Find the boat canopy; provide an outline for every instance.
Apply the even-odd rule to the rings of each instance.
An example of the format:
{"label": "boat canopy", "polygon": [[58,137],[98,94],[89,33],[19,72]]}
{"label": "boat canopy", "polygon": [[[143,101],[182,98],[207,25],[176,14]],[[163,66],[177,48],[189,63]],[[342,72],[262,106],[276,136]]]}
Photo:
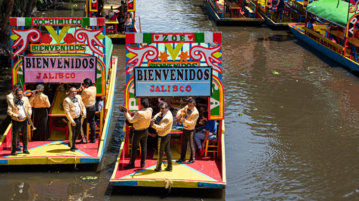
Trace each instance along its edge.
{"label": "boat canopy", "polygon": [[308,5],[307,10],[308,11],[320,17],[324,18],[329,21],[333,22],[344,27],[346,27],[348,19],[350,19],[350,17],[355,13],[349,13],[348,10],[348,6],[349,8],[348,2],[346,2],[339,0],[317,0],[319,1],[314,1]]}

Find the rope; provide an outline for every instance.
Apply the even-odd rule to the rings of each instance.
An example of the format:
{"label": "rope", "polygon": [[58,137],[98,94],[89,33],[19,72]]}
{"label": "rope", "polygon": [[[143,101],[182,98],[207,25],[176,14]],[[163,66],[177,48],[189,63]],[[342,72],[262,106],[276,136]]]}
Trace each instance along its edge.
{"label": "rope", "polygon": [[171,179],[166,178],[165,180],[164,178],[165,184],[165,189],[168,189],[166,190],[171,191],[171,189],[173,182]]}

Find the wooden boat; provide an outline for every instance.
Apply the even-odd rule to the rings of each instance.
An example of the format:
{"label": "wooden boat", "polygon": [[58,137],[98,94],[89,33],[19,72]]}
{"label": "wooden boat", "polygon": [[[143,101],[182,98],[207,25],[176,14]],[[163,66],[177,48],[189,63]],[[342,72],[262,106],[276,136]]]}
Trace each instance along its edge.
{"label": "wooden boat", "polygon": [[[127,169],[123,168],[129,163],[129,152],[131,145],[130,134],[132,129],[128,125],[124,126],[125,134],[110,183],[114,186],[192,188],[225,188],[226,182],[224,119],[224,91],[222,83],[222,33],[216,32],[208,32],[204,33],[126,33],[126,76],[125,99],[125,107],[132,112],[139,111],[140,97],[148,97],[156,115],[157,99],[161,97],[170,103],[172,114],[175,115],[177,110],[184,106],[185,97],[191,96],[197,100],[197,107],[209,112],[209,119],[217,121],[218,125],[217,134],[217,140],[212,142],[207,140],[204,141],[203,155],[197,155],[195,163],[190,164],[173,162],[173,172],[166,171],[156,172],[154,170],[157,161],[156,142],[155,138],[148,138],[148,151],[145,168],[141,168],[137,159],[135,163],[135,169]],[[158,78],[155,82],[149,81],[139,82],[140,76],[133,76],[135,71],[138,75],[139,71],[144,70],[163,72],[167,70],[200,72],[205,69],[212,74],[201,80],[194,78],[190,82],[181,76],[168,78]],[[173,161],[179,158],[183,125],[175,121],[171,134],[171,149]],[[151,85],[156,90],[150,90]],[[154,144],[149,143],[154,140]]]}
{"label": "wooden boat", "polygon": [[[34,84],[41,83],[45,84],[45,94],[53,96],[49,114],[49,131],[50,137],[44,141],[35,141],[33,134],[29,128],[29,133],[21,133],[29,137],[28,148],[31,154],[24,154],[20,151],[15,155],[11,155],[11,139],[12,123],[8,127],[0,140],[0,165],[40,165],[75,164],[97,164],[103,156],[104,150],[110,138],[110,128],[116,81],[117,57],[112,56],[112,40],[105,36],[105,18],[10,18],[12,56],[11,60],[12,68],[12,84],[20,84],[25,89],[34,89]],[[97,89],[97,97],[103,99],[103,106],[100,111],[100,116],[96,131],[96,143],[77,144],[78,151],[71,152],[68,143],[68,126],[64,112],[62,105],[63,100],[66,95],[64,86],[68,83],[80,85],[85,76],[93,80]],[[77,61],[83,64],[75,66]],[[88,63],[95,64],[90,67]],[[42,64],[42,68],[36,68]],[[50,93],[50,89],[55,90]]]}
{"label": "wooden boat", "polygon": [[250,3],[246,5],[242,5],[239,1],[235,2],[231,2],[227,0],[205,0],[205,7],[210,18],[214,20],[217,25],[256,25],[264,23],[264,19],[257,11],[257,5]]}
{"label": "wooden boat", "polygon": [[280,15],[277,11],[275,5],[272,4],[272,0],[255,0],[251,3],[256,3],[258,6],[258,10],[265,20],[265,23],[269,26],[274,29],[286,29],[288,28],[288,24],[296,22],[304,22],[305,18],[305,15],[303,15],[303,11],[302,9],[298,9],[302,3],[297,0],[286,0],[285,6],[283,11],[282,14],[282,19],[280,19]]}
{"label": "wooden boat", "polygon": [[[338,7],[338,1],[334,0],[329,0],[325,1],[315,1],[309,5],[307,9],[308,17],[307,23],[293,24],[289,25],[290,29],[298,39],[299,39],[315,49],[331,59],[352,70],[357,71],[359,70],[358,61],[358,51],[359,44],[358,31],[355,27],[356,22],[359,18],[359,14],[350,13],[349,11],[352,9],[348,3],[341,1]],[[313,23],[313,28],[308,28],[309,20],[312,19],[316,19],[316,23]],[[322,14],[324,13],[329,13],[329,15]]]}
{"label": "wooden boat", "polygon": [[88,0],[87,2],[86,0],[87,6],[86,5],[87,11],[86,9],[87,17],[91,17],[93,15],[101,16],[105,17],[106,36],[107,36],[112,39],[113,39],[113,42],[117,42],[124,43],[125,41],[125,32],[137,32],[137,29],[135,23],[136,0],[126,0],[126,7],[125,9],[126,13],[131,13],[132,17],[132,26],[125,26],[123,31],[119,27],[122,26],[117,18],[116,19],[112,19],[110,18],[114,15],[119,15],[120,13],[121,8],[121,4],[116,4],[112,3],[103,5],[103,7],[101,10],[99,3],[98,5],[98,1],[94,1]]}

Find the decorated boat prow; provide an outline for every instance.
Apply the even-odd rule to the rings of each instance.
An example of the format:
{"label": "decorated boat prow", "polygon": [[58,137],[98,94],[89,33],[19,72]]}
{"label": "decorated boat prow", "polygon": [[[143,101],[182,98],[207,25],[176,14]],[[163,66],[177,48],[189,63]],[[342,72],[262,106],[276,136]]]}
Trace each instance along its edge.
{"label": "decorated boat prow", "polygon": [[205,0],[205,6],[206,10],[210,18],[215,21],[217,25],[258,25],[264,23],[264,18],[259,14],[258,10],[258,6],[254,3],[248,3],[244,0],[233,1],[223,0]]}
{"label": "decorated boat prow", "polygon": [[[47,95],[51,104],[48,110],[48,121],[46,125],[48,134],[45,129],[41,130],[47,135],[40,136],[39,132],[33,131],[29,125],[28,132],[21,132],[22,145],[28,139],[27,146],[29,153],[21,149],[12,154],[11,141],[12,141],[13,123],[9,124],[0,141],[0,165],[30,165],[97,164],[103,156],[106,145],[110,137],[110,128],[116,79],[117,57],[112,56],[112,40],[105,36],[105,18],[36,18],[20,17],[18,18],[10,18],[11,41],[12,55],[11,59],[12,85],[18,84],[25,90],[36,91],[37,84],[42,84],[44,88],[43,93]],[[70,124],[66,117],[63,106],[63,102],[68,89],[73,86],[80,87],[86,78],[91,80],[96,88],[96,102],[97,116],[95,139],[92,143],[76,144],[77,150],[71,151],[69,146]],[[90,129],[87,125],[87,132],[82,132],[82,140],[85,134],[88,138]],[[37,117],[27,117],[36,125]]]}
{"label": "decorated boat prow", "polygon": [[[131,112],[136,112],[140,110],[140,103],[143,98],[148,98],[155,115],[159,110],[160,101],[166,101],[173,116],[173,125],[169,135],[171,136],[170,143],[171,157],[172,167],[166,160],[162,166],[168,166],[161,171],[155,170],[157,160],[163,153],[158,154],[156,132],[149,129],[147,143],[147,157],[144,164],[140,164],[139,160],[135,161],[134,168],[128,169],[128,165],[130,158],[130,150],[132,146],[133,127],[129,124],[124,125],[125,133],[112,177],[109,182],[114,186],[149,187],[174,188],[212,188],[223,189],[226,185],[224,105],[224,91],[222,83],[223,76],[222,49],[222,32],[207,32],[203,33],[126,33],[126,70],[125,107]],[[187,101],[194,99],[203,122],[205,115],[208,121],[217,125],[211,136],[208,131],[203,140],[197,143],[198,149],[192,161],[188,150],[184,160],[175,161],[180,158],[182,148],[184,126],[175,116],[178,111],[185,106]],[[140,149],[136,152],[145,151]]]}
{"label": "decorated boat prow", "polygon": [[359,13],[356,13],[357,6],[346,2],[340,2],[339,5],[337,0],[328,0],[326,1],[315,1],[309,4],[307,12],[308,20],[307,18],[306,23],[294,24],[289,25],[290,29],[296,37],[307,44],[328,57],[333,60],[353,71],[359,71],[358,55],[359,41],[359,32],[357,28],[357,22],[359,19]]}

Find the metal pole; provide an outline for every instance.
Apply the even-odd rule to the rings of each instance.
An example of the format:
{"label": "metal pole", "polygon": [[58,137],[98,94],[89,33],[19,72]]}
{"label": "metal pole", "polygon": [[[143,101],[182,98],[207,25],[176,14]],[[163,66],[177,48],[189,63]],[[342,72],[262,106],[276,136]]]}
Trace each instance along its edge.
{"label": "metal pole", "polygon": [[141,28],[141,24],[140,15],[139,18],[139,28],[140,32],[142,32]]}

